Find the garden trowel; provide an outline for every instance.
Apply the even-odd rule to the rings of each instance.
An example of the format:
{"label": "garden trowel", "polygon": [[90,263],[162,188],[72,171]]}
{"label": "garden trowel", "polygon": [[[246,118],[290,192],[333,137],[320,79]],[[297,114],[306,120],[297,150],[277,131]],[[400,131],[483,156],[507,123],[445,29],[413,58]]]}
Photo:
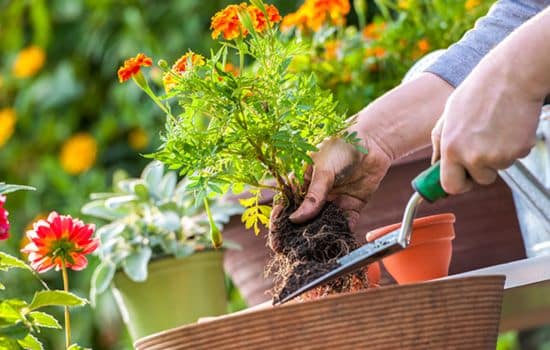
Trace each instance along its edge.
{"label": "garden trowel", "polygon": [[440,178],[440,164],[439,161],[417,176],[412,182],[412,186],[415,191],[409,200],[405,210],[400,228],[359,248],[337,260],[338,267],[305,285],[283,298],[277,304],[282,304],[312,289],[369,264],[401,250],[407,247],[410,241],[413,221],[415,217],[418,205],[424,200],[432,203],[447,196],[441,185]]}

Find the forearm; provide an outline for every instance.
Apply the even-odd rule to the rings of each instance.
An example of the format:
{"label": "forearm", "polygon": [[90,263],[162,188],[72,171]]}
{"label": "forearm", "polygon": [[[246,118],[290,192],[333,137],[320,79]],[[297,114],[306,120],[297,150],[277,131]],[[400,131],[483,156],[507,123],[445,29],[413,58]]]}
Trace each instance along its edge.
{"label": "forearm", "polygon": [[[527,94],[530,98],[541,100],[550,93],[550,61],[548,54],[550,51],[550,6],[520,27],[490,53],[487,58],[482,61],[483,65],[494,67],[500,70],[507,84],[514,84],[518,86],[521,91]],[[497,63],[490,63],[494,59]]]}
{"label": "forearm", "polygon": [[356,124],[352,127],[352,131],[357,131],[359,136],[365,140],[372,138],[393,161],[413,151],[429,144],[431,131],[443,111],[447,99],[454,89],[451,85],[435,75],[430,73],[422,73],[415,79],[401,85],[388,92],[360,112]]}

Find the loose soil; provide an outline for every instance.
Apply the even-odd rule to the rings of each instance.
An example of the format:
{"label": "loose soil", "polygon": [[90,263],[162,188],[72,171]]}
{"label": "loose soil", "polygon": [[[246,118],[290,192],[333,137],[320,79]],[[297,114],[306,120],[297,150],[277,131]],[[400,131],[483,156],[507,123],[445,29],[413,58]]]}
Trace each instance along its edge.
{"label": "loose soil", "polygon": [[[273,229],[269,234],[269,244],[273,252],[271,261],[267,269],[267,274],[273,276],[275,284],[271,292],[275,303],[294,291],[331,270],[337,265],[337,259],[358,248],[359,244],[350,230],[346,219],[342,210],[331,202],[328,202],[316,219],[305,224],[297,225],[289,221],[289,216],[298,206],[292,203],[286,207],[278,218],[274,218]],[[367,270],[366,268],[332,281],[301,296],[301,300],[310,299],[315,299],[326,295],[360,290],[368,288]]]}

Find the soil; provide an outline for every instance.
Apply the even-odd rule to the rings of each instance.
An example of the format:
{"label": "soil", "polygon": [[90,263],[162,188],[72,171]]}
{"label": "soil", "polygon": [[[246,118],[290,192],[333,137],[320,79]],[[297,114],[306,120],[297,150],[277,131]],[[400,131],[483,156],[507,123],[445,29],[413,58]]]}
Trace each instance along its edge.
{"label": "soil", "polygon": [[[271,261],[267,270],[268,275],[273,276],[275,284],[271,292],[275,303],[307,283],[312,281],[337,266],[337,259],[358,248],[359,244],[350,230],[347,221],[342,210],[333,203],[328,202],[317,217],[306,224],[296,225],[289,220],[289,215],[298,207],[292,203],[284,209],[279,217],[274,219],[268,242],[273,252]],[[367,269],[360,270],[332,281],[301,296],[301,299],[315,299],[330,294],[362,290],[368,288]]]}

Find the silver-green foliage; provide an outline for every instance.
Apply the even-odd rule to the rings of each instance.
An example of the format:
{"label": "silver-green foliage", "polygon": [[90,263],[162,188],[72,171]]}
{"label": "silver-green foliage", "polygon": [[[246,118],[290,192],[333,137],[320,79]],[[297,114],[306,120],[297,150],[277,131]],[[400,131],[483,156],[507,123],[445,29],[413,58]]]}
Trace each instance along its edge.
{"label": "silver-green foliage", "polygon": [[[93,274],[92,283],[91,299],[108,288],[117,269],[121,268],[131,280],[138,282],[147,280],[147,266],[152,258],[170,256],[181,258],[200,250],[208,249],[212,247],[208,234],[210,228],[208,218],[202,206],[196,204],[192,193],[186,189],[188,183],[185,179],[179,182],[175,172],[165,172],[163,164],[154,160],[143,171],[140,178],[127,178],[119,172],[114,175],[114,193],[95,193],[90,196],[92,200],[81,209],[83,213],[109,222],[98,229],[97,234],[101,243],[97,253],[101,261]],[[243,212],[239,205],[221,200],[209,203],[213,216],[213,220],[218,228],[228,222],[231,216]]]}

